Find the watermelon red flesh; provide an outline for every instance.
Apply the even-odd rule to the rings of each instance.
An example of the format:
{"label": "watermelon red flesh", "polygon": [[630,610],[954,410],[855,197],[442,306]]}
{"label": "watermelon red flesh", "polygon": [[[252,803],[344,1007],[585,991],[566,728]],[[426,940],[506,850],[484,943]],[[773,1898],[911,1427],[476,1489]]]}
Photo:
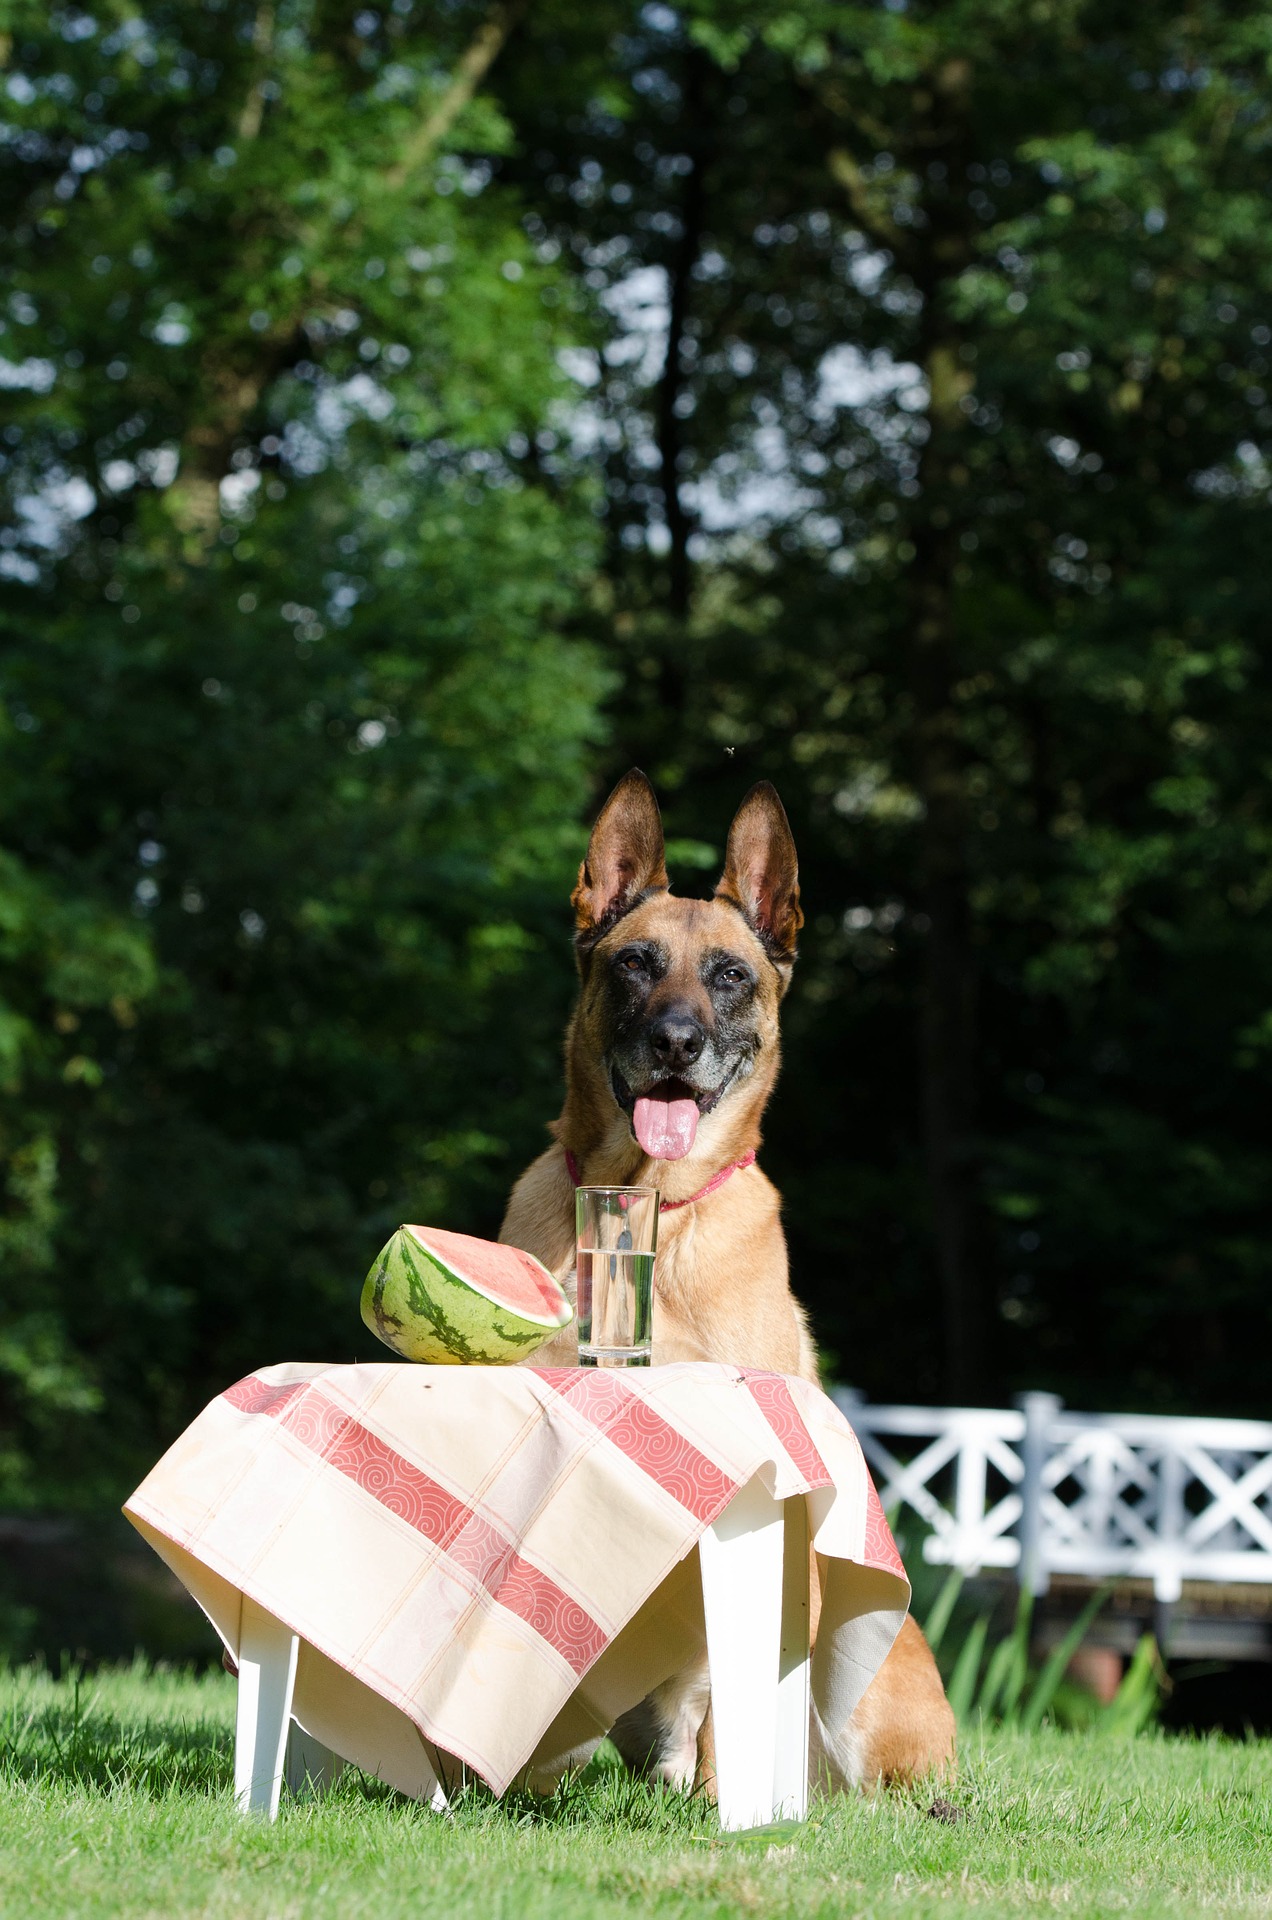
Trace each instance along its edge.
{"label": "watermelon red flesh", "polygon": [[562,1305],[560,1291],[555,1282],[534,1258],[520,1249],[437,1228],[412,1225],[406,1230],[437,1259],[459,1276],[470,1289],[493,1303],[530,1321],[554,1327],[561,1323]]}

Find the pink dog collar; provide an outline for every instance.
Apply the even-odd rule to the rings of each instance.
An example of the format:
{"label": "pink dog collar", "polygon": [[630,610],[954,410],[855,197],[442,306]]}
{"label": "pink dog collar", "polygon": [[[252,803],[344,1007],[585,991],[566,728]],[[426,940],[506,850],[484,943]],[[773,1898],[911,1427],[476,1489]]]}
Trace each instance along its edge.
{"label": "pink dog collar", "polygon": [[[752,1149],[712,1177],[698,1192],[682,1200],[660,1202],[659,1211],[663,1213],[681,1208],[698,1202],[719,1188],[737,1171],[744,1170],[754,1164],[757,1158],[756,1150]],[[565,1154],[566,1167],[573,1184],[577,1188],[582,1184],[578,1162],[572,1151],[566,1147]]]}

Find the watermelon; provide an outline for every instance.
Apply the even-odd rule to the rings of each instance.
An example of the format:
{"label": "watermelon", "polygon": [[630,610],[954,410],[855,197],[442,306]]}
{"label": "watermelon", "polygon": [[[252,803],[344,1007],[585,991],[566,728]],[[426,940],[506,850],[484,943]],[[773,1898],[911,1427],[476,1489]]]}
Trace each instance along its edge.
{"label": "watermelon", "polygon": [[520,1249],[436,1228],[403,1224],[385,1246],[367,1276],[361,1298],[362,1320],[382,1342],[407,1359],[434,1364],[490,1364],[514,1361],[533,1351],[573,1318],[573,1308],[552,1275],[537,1259]]}

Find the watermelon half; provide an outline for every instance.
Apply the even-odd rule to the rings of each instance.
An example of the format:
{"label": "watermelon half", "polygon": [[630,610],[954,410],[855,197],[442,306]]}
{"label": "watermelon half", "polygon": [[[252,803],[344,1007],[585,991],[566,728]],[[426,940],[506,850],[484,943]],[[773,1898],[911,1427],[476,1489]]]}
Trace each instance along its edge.
{"label": "watermelon half", "polygon": [[571,1321],[574,1310],[554,1278],[538,1260],[521,1249],[431,1227],[402,1225],[381,1252],[366,1278],[361,1299],[362,1320],[383,1343],[409,1360],[435,1364],[497,1364],[522,1358]]}

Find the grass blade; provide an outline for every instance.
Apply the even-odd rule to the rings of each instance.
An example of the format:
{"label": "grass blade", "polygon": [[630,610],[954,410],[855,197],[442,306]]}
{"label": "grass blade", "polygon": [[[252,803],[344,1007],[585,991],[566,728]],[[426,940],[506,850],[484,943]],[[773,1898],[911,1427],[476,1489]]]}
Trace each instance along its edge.
{"label": "grass blade", "polygon": [[957,1658],[947,1691],[949,1702],[956,1718],[961,1721],[967,1718],[974,1699],[982,1654],[989,1624],[989,1614],[984,1612],[971,1626]]}
{"label": "grass blade", "polygon": [[1015,1708],[1027,1670],[1032,1597],[1023,1590],[1019,1594],[1012,1630],[994,1647],[976,1703],[981,1716],[989,1720],[998,1711],[1004,1716]]}
{"label": "grass blade", "polygon": [[1028,1677],[1031,1633],[1034,1597],[1031,1591],[1022,1587],[1019,1594],[1013,1631],[1008,1642],[1009,1657],[1006,1663],[1000,1710],[1000,1715],[1004,1722],[1014,1723],[1021,1695]]}
{"label": "grass blade", "polygon": [[976,1698],[975,1704],[980,1714],[987,1719],[993,1717],[1014,1651],[1014,1636],[1007,1636],[994,1647],[987,1664],[983,1681]]}
{"label": "grass blade", "polygon": [[965,1574],[957,1567],[949,1573],[923,1624],[923,1630],[933,1655],[937,1653],[965,1581]]}
{"label": "grass blade", "polygon": [[1112,1589],[1110,1583],[1105,1583],[1094,1593],[1068,1631],[1046,1661],[1021,1712],[1019,1724],[1027,1733],[1036,1730],[1051,1706],[1057,1689],[1074,1655]]}
{"label": "grass blade", "polygon": [[1116,1693],[1103,1709],[1097,1720],[1101,1730],[1120,1735],[1133,1735],[1142,1731],[1157,1711],[1161,1696],[1164,1671],[1155,1636],[1145,1632],[1141,1637]]}

